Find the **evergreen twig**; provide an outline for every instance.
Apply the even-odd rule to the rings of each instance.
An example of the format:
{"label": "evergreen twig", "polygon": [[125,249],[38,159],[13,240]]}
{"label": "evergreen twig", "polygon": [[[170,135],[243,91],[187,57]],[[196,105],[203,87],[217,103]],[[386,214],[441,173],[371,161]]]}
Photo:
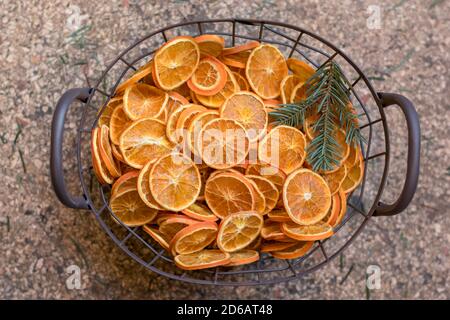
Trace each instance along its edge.
{"label": "evergreen twig", "polygon": [[319,118],[311,128],[316,134],[314,138],[307,147],[308,158],[307,159],[315,171],[327,171],[338,165],[341,148],[335,138],[336,131],[340,128],[344,128],[346,133],[346,144],[358,145],[365,141],[363,136],[362,136],[358,126],[358,117],[349,106],[350,100],[349,84],[338,64],[333,61],[328,61],[309,78],[304,85],[307,87],[305,99],[299,102],[284,104],[270,113],[275,125],[287,125],[301,128],[304,124],[305,120],[309,115],[318,114]]}

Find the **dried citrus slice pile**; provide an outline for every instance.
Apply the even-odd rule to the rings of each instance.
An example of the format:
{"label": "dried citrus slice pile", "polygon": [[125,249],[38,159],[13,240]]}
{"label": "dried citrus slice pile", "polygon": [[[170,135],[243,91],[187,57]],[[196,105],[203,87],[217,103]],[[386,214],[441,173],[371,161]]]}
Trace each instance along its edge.
{"label": "dried citrus slice pile", "polygon": [[293,58],[286,59],[276,46],[253,41],[230,47],[225,47],[225,39],[219,36],[206,34],[194,38],[187,36],[175,37],[160,47],[153,56],[117,87],[114,95],[101,109],[98,115],[98,125],[91,133],[92,169],[100,184],[111,185],[109,204],[113,220],[125,226],[140,226],[154,245],[161,247],[174,257],[175,264],[181,269],[194,270],[220,266],[229,267],[252,263],[259,260],[262,254],[270,254],[277,259],[296,259],[308,253],[315,242],[333,236],[333,228],[344,222],[349,194],[361,183],[364,173],[364,158],[359,147],[346,145],[344,127],[336,135],[339,146],[338,165],[328,172],[313,172],[307,162],[307,145],[317,134],[315,130],[316,116],[309,114],[303,128],[270,124],[268,112],[288,103],[306,98],[307,89],[304,85],[316,70],[306,62]]}

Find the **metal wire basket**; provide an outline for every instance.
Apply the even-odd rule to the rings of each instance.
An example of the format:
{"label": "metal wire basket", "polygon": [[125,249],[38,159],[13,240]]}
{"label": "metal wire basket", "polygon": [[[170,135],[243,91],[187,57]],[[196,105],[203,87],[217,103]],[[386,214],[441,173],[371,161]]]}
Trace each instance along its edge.
{"label": "metal wire basket", "polygon": [[[420,137],[418,116],[411,102],[401,95],[376,92],[364,74],[349,57],[328,41],[304,29],[283,23],[259,20],[237,19],[217,19],[181,23],[163,28],[149,34],[124,50],[109,64],[94,87],[69,89],[57,103],[52,124],[51,151],[51,173],[54,190],[60,201],[68,207],[90,210],[102,228],[121,249],[138,262],[150,270],[166,277],[191,283],[225,285],[252,285],[276,283],[299,278],[322,267],[343,251],[358,235],[372,216],[393,216],[405,209],[413,197],[417,185],[419,170]],[[96,125],[99,117],[121,80],[149,60],[157,48],[173,36],[182,35],[196,36],[204,33],[220,35],[225,38],[228,47],[249,40],[256,40],[277,45],[286,57],[296,57],[305,60],[317,68],[331,59],[340,65],[351,85],[349,89],[354,104],[361,116],[360,127],[368,143],[362,146],[365,164],[365,174],[361,184],[348,199],[348,208],[345,218],[334,230],[335,235],[323,241],[317,241],[308,254],[300,258],[292,260],[279,260],[262,253],[260,260],[252,264],[233,268],[225,267],[195,271],[184,271],[177,268],[165,251],[138,227],[129,227],[117,221],[108,205],[109,185],[93,187],[93,175],[89,144],[91,131]],[[390,205],[379,202],[387,179],[390,154],[389,134],[384,108],[391,105],[398,105],[405,115],[408,131],[408,146],[406,176],[403,188],[396,202]],[[82,196],[75,197],[70,194],[64,179],[62,152],[65,115],[75,99],[83,102],[77,131],[76,146],[77,164],[82,192]]]}

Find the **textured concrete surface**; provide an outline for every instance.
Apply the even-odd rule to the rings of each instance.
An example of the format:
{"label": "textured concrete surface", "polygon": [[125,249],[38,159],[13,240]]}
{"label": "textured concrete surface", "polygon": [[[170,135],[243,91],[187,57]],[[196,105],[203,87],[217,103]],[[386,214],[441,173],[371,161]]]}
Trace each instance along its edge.
{"label": "textured concrete surface", "polygon": [[[449,90],[450,4],[448,0],[344,1],[234,1],[230,0],[212,1],[24,1],[0,1],[0,178],[0,299],[28,298],[115,299],[233,298],[316,299],[346,298],[351,299],[450,299],[449,281],[450,257],[449,183],[450,179],[450,111]],[[55,198],[49,180],[49,146],[51,117],[56,101],[66,89],[88,85],[98,78],[105,65],[123,49],[144,35],[165,25],[196,18],[245,17],[284,21],[309,29],[330,40],[345,51],[371,77],[375,90],[402,93],[413,101],[420,115],[422,128],[422,158],[420,183],[413,203],[400,216],[371,219],[359,237],[341,256],[317,272],[297,281],[266,287],[235,287],[219,288],[186,284],[169,280],[147,271],[115,246],[89,213],[65,208]],[[405,126],[399,111],[388,111],[392,144],[392,162],[384,198],[393,199],[403,181],[406,149]],[[71,158],[66,168],[67,179],[77,188],[77,177],[73,148],[74,134],[66,139],[65,158]],[[369,265],[379,265],[381,272],[381,289],[369,290],[365,287],[366,270]],[[67,267],[73,264],[81,268],[81,290],[71,290],[66,287]],[[72,131],[76,128],[79,115],[74,111],[67,120],[67,130]],[[373,22],[379,7],[381,22],[378,29]]]}

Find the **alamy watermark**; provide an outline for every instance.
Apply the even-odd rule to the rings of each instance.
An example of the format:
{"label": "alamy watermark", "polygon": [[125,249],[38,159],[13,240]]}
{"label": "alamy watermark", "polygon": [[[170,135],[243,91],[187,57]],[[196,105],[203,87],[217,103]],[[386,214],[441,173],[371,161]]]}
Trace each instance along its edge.
{"label": "alamy watermark", "polygon": [[381,289],[381,270],[380,266],[376,265],[369,265],[366,270],[366,287],[370,290],[377,290]]}
{"label": "alamy watermark", "polygon": [[86,20],[90,17],[89,16],[85,14],[81,14],[81,8],[76,5],[70,5],[66,10],[66,14],[68,14],[69,15],[66,21],[66,26],[69,31],[73,32],[79,30],[83,24],[85,20]]}
{"label": "alamy watermark", "polygon": [[367,28],[371,30],[377,30],[381,29],[382,25],[381,12],[381,7],[378,5],[369,5],[366,11],[369,16],[368,17],[366,21]]}
{"label": "alamy watermark", "polygon": [[81,288],[81,270],[79,266],[75,265],[71,265],[66,268],[66,274],[68,274],[68,276],[66,279],[66,285],[67,289],[72,290],[80,290]]}

